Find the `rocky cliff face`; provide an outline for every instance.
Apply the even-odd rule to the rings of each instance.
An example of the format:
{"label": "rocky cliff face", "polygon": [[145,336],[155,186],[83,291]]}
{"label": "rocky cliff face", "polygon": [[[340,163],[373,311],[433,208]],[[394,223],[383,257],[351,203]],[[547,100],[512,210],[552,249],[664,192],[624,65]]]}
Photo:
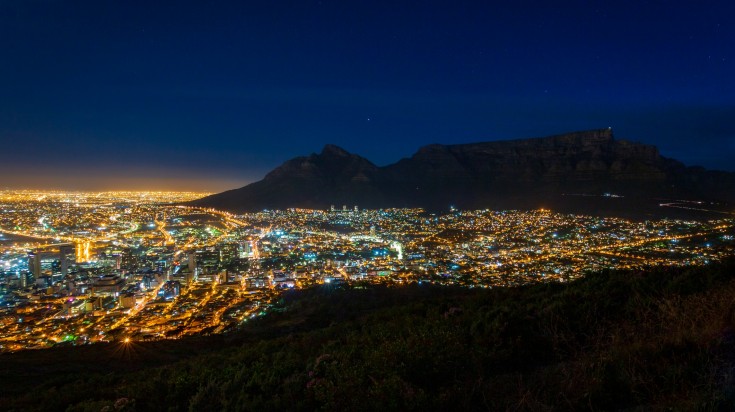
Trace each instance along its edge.
{"label": "rocky cliff face", "polygon": [[217,207],[235,211],[251,211],[266,208],[286,208],[291,207],[326,208],[330,205],[355,204],[370,208],[401,207],[405,206],[443,209],[452,204],[467,208],[499,207],[504,208],[533,207],[563,195],[612,193],[635,198],[675,197],[712,198],[735,202],[735,174],[687,167],[677,161],[661,157],[656,147],[614,138],[610,128],[539,138],[454,145],[429,145],[421,148],[411,157],[385,167],[380,168],[363,158],[332,145],[325,146],[321,153],[290,160],[271,172],[262,180],[242,188],[198,200],[193,204]]}
{"label": "rocky cliff face", "polygon": [[438,206],[438,202],[454,201],[473,207],[481,207],[486,203],[494,204],[491,198],[537,194],[565,193],[626,191],[631,193],[635,187],[642,191],[666,184],[668,168],[680,164],[661,157],[655,147],[614,139],[611,130],[605,129],[540,138],[456,145],[432,145],[421,148],[414,156],[387,167],[383,170],[386,187],[396,186],[401,191],[414,190],[420,203]]}

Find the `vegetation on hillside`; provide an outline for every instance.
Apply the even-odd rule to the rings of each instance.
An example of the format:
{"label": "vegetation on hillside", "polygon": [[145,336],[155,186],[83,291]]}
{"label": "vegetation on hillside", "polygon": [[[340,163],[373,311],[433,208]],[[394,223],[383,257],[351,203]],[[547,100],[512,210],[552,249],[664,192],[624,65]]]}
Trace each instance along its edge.
{"label": "vegetation on hillside", "polygon": [[371,286],[340,289],[323,287],[287,294],[275,309],[234,335],[186,341],[102,345],[5,355],[0,358],[1,409],[90,411],[115,410],[201,411],[240,410],[614,410],[626,409],[735,410],[735,260],[705,267],[673,268],[595,273],[570,284],[547,284],[505,289],[458,289],[414,285],[397,289]]}

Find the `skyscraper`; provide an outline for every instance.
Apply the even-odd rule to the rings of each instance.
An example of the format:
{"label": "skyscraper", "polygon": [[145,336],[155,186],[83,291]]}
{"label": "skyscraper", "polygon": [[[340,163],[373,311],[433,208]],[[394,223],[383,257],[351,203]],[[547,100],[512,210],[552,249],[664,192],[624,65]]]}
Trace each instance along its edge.
{"label": "skyscraper", "polygon": [[195,251],[190,251],[188,255],[188,272],[186,278],[187,284],[191,284],[196,279],[197,269],[197,257]]}
{"label": "skyscraper", "polygon": [[75,249],[70,245],[61,245],[59,249],[59,257],[61,273],[64,278],[68,273],[69,264],[69,260],[68,256],[73,254]]}
{"label": "skyscraper", "polygon": [[28,269],[30,273],[34,276],[34,279],[38,279],[41,274],[41,258],[40,253],[34,251],[28,252]]}

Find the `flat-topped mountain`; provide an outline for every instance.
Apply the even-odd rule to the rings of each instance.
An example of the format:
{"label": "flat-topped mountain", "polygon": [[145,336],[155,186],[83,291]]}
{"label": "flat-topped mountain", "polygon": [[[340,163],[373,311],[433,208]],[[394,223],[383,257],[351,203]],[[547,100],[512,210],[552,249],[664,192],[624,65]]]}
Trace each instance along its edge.
{"label": "flat-topped mountain", "polygon": [[321,153],[292,159],[267,174],[264,179],[241,188],[199,199],[190,204],[239,212],[296,207],[325,209],[332,205],[358,205],[363,208],[413,207],[442,210],[452,205],[462,208],[527,208],[544,207],[583,212],[614,212],[626,197],[626,208],[632,207],[631,200],[651,206],[669,200],[696,200],[735,202],[735,173],[708,171],[699,167],[688,167],[677,161],[662,157],[656,147],[614,138],[611,128],[537,138],[452,145],[435,144],[422,147],[413,156],[384,167],[378,167],[366,159],[332,145],[325,146]]}

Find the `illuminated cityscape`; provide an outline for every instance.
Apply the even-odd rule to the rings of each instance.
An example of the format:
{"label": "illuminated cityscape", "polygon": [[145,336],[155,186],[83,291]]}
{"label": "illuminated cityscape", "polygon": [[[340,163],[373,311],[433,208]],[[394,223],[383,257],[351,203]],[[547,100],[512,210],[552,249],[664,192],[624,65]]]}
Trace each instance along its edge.
{"label": "illuminated cityscape", "polygon": [[0,0],[0,321],[0,411],[578,411],[735,411],[735,40],[735,1],[524,2],[198,1]]}
{"label": "illuminated cityscape", "polygon": [[324,210],[292,209],[235,215],[220,211],[179,205],[206,194],[173,192],[61,192],[15,191],[0,193],[0,351],[113,341],[159,340],[227,332],[266,312],[282,290],[320,285],[327,287],[378,283],[396,286],[414,283],[488,288],[543,282],[568,282],[589,272],[613,268],[643,268],[654,265],[703,265],[732,254],[735,243],[735,218],[704,221],[666,219],[641,221],[562,214],[547,210],[516,211],[454,210],[436,214],[419,209],[361,210],[358,205],[341,205]]}

